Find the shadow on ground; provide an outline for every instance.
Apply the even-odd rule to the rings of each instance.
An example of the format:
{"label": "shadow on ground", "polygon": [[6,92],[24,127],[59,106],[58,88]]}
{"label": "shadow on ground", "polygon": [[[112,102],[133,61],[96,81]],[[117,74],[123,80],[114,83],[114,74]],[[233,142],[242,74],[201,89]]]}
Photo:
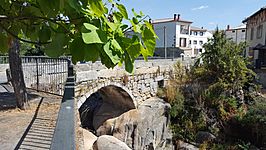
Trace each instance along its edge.
{"label": "shadow on ground", "polygon": [[38,115],[39,110],[43,101],[43,98],[42,98],[39,103],[34,115],[30,123],[20,139],[15,148],[15,150],[30,150],[41,149],[46,150],[50,149],[50,146],[52,141],[56,120]]}
{"label": "shadow on ground", "polygon": [[[8,85],[10,84],[5,83],[1,83],[0,86],[0,111],[5,110],[12,109],[16,108],[16,104],[15,95],[14,95],[12,86]],[[39,97],[40,96],[33,93],[31,92],[33,91],[28,91],[28,97],[29,101],[32,101],[37,100],[35,99]]]}

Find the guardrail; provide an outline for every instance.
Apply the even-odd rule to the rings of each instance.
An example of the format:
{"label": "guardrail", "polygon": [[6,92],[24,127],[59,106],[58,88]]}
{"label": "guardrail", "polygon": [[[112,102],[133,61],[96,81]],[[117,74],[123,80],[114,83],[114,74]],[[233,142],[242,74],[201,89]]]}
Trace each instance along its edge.
{"label": "guardrail", "polygon": [[54,135],[52,140],[52,144],[50,148],[52,150],[74,150],[76,149],[75,134],[75,111],[74,92],[75,80],[73,70],[73,65],[69,66],[68,75],[67,81],[66,81],[64,93],[60,108],[58,115],[57,123],[55,128]]}
{"label": "guardrail", "polygon": [[[43,56],[22,56],[21,59],[22,63],[22,67],[24,76],[24,80],[27,88],[34,89],[38,91],[41,91],[58,95],[63,95],[64,89],[64,85],[67,78],[68,68],[71,62],[68,57],[52,58],[47,57]],[[8,56],[0,56],[0,64],[8,64],[9,60]]]}

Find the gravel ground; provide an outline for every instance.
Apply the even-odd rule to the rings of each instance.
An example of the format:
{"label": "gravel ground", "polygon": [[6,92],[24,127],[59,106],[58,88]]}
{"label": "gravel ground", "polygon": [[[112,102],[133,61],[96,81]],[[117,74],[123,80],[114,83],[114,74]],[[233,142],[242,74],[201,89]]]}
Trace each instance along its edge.
{"label": "gravel ground", "polygon": [[56,123],[57,115],[59,110],[60,104],[62,97],[29,91],[30,99],[30,109],[23,111],[15,108],[15,102],[13,93],[9,91],[4,89],[0,87],[0,150],[10,150],[15,148],[24,149],[49,149],[53,135],[53,133]]}

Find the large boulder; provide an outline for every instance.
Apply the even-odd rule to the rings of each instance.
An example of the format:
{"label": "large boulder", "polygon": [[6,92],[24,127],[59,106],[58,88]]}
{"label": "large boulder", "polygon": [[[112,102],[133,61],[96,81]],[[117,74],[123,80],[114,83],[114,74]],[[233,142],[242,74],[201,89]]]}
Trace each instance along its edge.
{"label": "large boulder", "polygon": [[93,149],[93,145],[96,140],[97,140],[97,136],[96,136],[92,133],[89,131],[85,129],[82,130],[83,135],[84,149],[87,150],[91,150]]}
{"label": "large boulder", "polygon": [[177,145],[176,149],[179,150],[199,150],[199,148],[193,145],[179,140],[180,141],[177,141],[176,145]]}
{"label": "large boulder", "polygon": [[212,134],[208,132],[203,131],[199,131],[196,135],[196,140],[195,138],[196,143],[200,143],[201,144],[205,142],[209,142],[214,140],[216,137]]}
{"label": "large boulder", "polygon": [[170,120],[169,116],[170,104],[158,98],[152,98],[145,101],[140,105],[138,109],[134,109],[127,112],[118,117],[106,120],[103,125],[98,128],[96,132],[98,136],[106,134],[112,135],[122,141],[126,143],[130,148],[135,149],[139,149],[158,150],[162,149],[164,150],[173,149],[172,142],[172,135],[169,126]]}
{"label": "large boulder", "polygon": [[126,144],[114,137],[109,135],[103,135],[99,137],[93,145],[93,150],[131,150]]}

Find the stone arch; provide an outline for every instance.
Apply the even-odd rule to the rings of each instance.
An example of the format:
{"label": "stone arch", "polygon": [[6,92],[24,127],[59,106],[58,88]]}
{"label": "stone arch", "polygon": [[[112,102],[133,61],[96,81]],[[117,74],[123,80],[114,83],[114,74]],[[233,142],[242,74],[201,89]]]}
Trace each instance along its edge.
{"label": "stone arch", "polygon": [[136,104],[131,93],[130,93],[128,89],[120,84],[115,83],[111,83],[105,86],[99,86],[95,87],[92,91],[86,94],[86,99],[81,105],[80,103],[79,109],[80,117],[82,126],[93,130],[97,130],[106,120],[117,117],[126,112],[132,109],[136,109]]}
{"label": "stone arch", "polygon": [[109,82],[101,85],[99,85],[92,89],[84,95],[82,97],[78,98],[77,103],[78,110],[81,106],[87,99],[88,98],[94,93],[105,87],[110,86],[114,86],[120,88],[126,92],[130,97],[132,99],[136,109],[138,106],[138,102],[135,97],[134,97],[132,93],[127,87],[120,83],[114,82]]}

